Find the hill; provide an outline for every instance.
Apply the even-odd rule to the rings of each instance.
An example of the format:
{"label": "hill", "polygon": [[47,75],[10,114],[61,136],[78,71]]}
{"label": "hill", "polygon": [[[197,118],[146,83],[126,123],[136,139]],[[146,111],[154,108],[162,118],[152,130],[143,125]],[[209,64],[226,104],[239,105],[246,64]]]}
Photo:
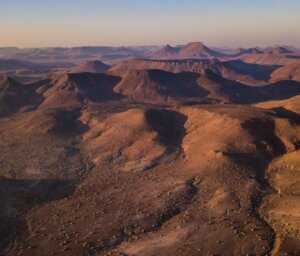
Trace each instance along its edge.
{"label": "hill", "polygon": [[294,62],[286,65],[274,71],[271,75],[272,82],[273,81],[288,80],[292,80],[300,82],[300,61],[296,61]]}
{"label": "hill", "polygon": [[95,73],[103,73],[107,71],[107,70],[111,67],[107,65],[100,61],[94,60],[90,60],[92,61],[87,61],[83,63],[79,64],[79,65],[71,69],[69,72],[74,73],[82,73],[86,72]]}
{"label": "hill", "polygon": [[211,58],[224,57],[225,55],[216,51],[211,49],[202,43],[200,42],[191,42],[193,43],[189,43],[181,48],[180,47],[179,56],[182,58]]}
{"label": "hill", "polygon": [[124,74],[121,81],[114,89],[114,91],[123,95],[133,101],[138,102],[157,104],[170,105],[177,104],[184,101],[195,99],[204,101],[206,91],[197,85],[197,74],[183,72],[178,74],[176,74],[160,70],[131,70]]}
{"label": "hill", "polygon": [[87,102],[98,102],[110,100],[120,98],[113,91],[114,86],[119,82],[119,78],[112,76],[104,74],[81,73],[73,74],[59,75],[55,75],[50,78],[43,93],[43,96],[45,99],[39,108],[56,108],[77,109],[83,106]]}
{"label": "hill", "polygon": [[42,97],[35,92],[36,87],[32,85],[25,85],[20,83],[8,76],[5,76],[0,82],[0,116],[4,116],[9,115],[15,113],[23,108],[25,111],[25,107],[29,109],[35,108],[37,104],[42,101]]}

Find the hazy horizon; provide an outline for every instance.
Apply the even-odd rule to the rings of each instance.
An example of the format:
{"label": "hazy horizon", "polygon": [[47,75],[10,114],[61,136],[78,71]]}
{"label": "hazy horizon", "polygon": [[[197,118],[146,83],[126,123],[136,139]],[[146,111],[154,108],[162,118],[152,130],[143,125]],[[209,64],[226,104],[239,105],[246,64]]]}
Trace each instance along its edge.
{"label": "hazy horizon", "polygon": [[232,50],[240,48],[259,48],[263,49],[269,47],[293,47],[297,49],[300,49],[300,45],[284,44],[276,44],[254,45],[245,46],[239,45],[235,46],[215,45],[211,45],[201,41],[202,40],[197,40],[199,41],[194,41],[178,44],[168,44],[170,43],[162,44],[154,44],[148,45],[150,44],[134,45],[136,44],[130,45],[86,45],[88,44],[77,45],[71,46],[73,45],[67,46],[60,45],[56,46],[57,45],[49,46],[29,46],[21,47],[12,45],[10,46],[1,46],[0,44],[0,48],[8,48],[29,49],[36,49],[41,48],[39,49],[56,48],[62,48],[93,47],[106,47],[119,48],[123,47],[127,48],[134,47],[162,47],[168,45],[172,46],[173,47],[178,47],[186,45],[190,43],[192,43],[196,42],[196,43],[200,42],[209,47],[218,49],[216,48],[227,50]]}
{"label": "hazy horizon", "polygon": [[197,1],[193,0],[179,1],[166,0],[162,2],[157,0],[149,1],[126,0],[128,1],[114,0],[107,1],[101,0],[77,0],[73,1],[61,0],[51,0],[39,1],[35,0],[21,1],[14,0],[6,1],[0,0],[1,4],[0,15],[0,29],[2,36],[0,43],[0,47],[17,47],[24,48],[47,47],[105,46],[126,46],[163,45],[167,44],[178,45],[193,41],[200,41],[210,46],[229,47],[245,47],[277,45],[292,45],[300,48],[300,34],[298,34],[300,2],[295,0],[260,0],[247,1],[229,0]]}

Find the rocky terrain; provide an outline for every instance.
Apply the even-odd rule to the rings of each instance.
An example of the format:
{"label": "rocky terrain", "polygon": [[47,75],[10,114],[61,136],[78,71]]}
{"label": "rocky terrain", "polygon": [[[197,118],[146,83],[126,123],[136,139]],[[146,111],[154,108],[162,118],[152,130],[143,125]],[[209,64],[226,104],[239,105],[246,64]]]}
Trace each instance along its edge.
{"label": "rocky terrain", "polygon": [[[77,62],[46,71],[39,79],[32,79],[32,73],[20,80],[14,71],[34,68],[23,59],[0,66],[13,75],[3,73],[0,82],[0,255],[99,255],[149,256],[182,255],[300,255],[300,209],[299,205],[300,173],[300,85],[297,73],[297,62],[283,64],[282,60],[298,54],[284,48],[250,49],[238,49],[229,53],[221,53],[200,43],[193,43],[179,47],[166,46],[162,49],[144,48],[135,49],[143,58],[127,59],[111,65],[100,58]],[[87,48],[55,49],[50,53],[79,54],[88,52],[92,55],[98,55],[101,48]],[[245,56],[272,56],[281,60],[270,63],[247,62]],[[49,54],[50,49],[40,49],[26,54],[35,57],[41,54]],[[129,49],[104,49],[114,55],[130,51]],[[13,48],[5,51],[12,55],[21,52]]]}

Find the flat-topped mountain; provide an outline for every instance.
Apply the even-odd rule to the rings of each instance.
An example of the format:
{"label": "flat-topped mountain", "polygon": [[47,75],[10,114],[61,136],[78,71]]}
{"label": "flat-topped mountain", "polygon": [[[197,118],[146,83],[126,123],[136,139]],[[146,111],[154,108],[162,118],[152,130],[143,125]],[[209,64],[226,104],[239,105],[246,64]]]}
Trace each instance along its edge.
{"label": "flat-topped mountain", "polygon": [[175,73],[184,72],[188,72],[201,73],[205,69],[210,69],[216,73],[221,75],[225,78],[241,82],[246,84],[253,85],[262,85],[266,84],[270,77],[271,73],[275,70],[281,66],[275,66],[260,65],[248,63],[238,60],[221,61],[214,59],[205,59],[197,60],[193,59],[171,60],[158,60],[136,59],[121,62],[117,64],[110,68],[110,72],[120,74],[124,71],[133,70],[154,69],[158,69],[166,71]]}
{"label": "flat-topped mountain", "polygon": [[96,73],[103,73],[107,71],[110,67],[111,66],[107,65],[100,61],[94,60],[90,60],[92,61],[87,61],[78,65],[70,70],[71,73],[81,73],[85,72]]}
{"label": "flat-topped mountain", "polygon": [[130,100],[137,102],[141,102],[155,104],[171,105],[186,101],[192,100],[192,99],[204,102],[209,102],[204,98],[207,94],[206,90],[197,85],[197,74],[183,72],[176,74],[160,70],[131,70],[122,75],[122,80],[113,90],[125,96]]}

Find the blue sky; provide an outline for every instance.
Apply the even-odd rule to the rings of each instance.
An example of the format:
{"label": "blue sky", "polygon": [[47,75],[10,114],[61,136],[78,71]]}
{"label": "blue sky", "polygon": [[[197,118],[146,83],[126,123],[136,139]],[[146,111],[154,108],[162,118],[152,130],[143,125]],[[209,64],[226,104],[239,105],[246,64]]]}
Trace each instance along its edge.
{"label": "blue sky", "polygon": [[102,45],[129,45],[182,44],[191,41],[202,41],[210,45],[221,46],[248,46],[278,44],[292,44],[300,47],[300,0],[138,0],[0,0],[0,29],[1,35],[0,46],[17,46],[22,47],[55,46]]}

